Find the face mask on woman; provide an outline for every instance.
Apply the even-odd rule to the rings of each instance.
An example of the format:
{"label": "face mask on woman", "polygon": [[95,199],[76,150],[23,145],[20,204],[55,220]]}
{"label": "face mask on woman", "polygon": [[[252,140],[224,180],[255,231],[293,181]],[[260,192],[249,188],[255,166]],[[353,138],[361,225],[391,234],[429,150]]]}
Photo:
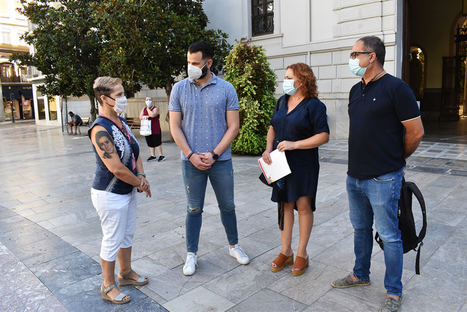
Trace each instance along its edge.
{"label": "face mask on woman", "polygon": [[145,102],[147,107],[150,107],[152,104],[152,100],[146,100],[146,102]]}
{"label": "face mask on woman", "polygon": [[116,114],[120,114],[124,112],[125,112],[127,105],[127,98],[125,96],[115,99],[115,104],[113,107],[114,111],[118,113]]}
{"label": "face mask on woman", "polygon": [[283,84],[283,90],[285,94],[290,95],[294,95],[296,92],[298,88],[295,88],[294,85],[295,80],[289,79],[284,79]]}
{"label": "face mask on woman", "polygon": [[188,64],[188,77],[193,80],[200,79],[204,77],[207,73],[207,64],[206,62],[202,68],[200,68],[191,64]]}
{"label": "face mask on woman", "polygon": [[362,77],[366,71],[366,68],[361,67],[358,58],[352,59],[353,58],[349,59],[349,68],[352,73],[357,76]]}

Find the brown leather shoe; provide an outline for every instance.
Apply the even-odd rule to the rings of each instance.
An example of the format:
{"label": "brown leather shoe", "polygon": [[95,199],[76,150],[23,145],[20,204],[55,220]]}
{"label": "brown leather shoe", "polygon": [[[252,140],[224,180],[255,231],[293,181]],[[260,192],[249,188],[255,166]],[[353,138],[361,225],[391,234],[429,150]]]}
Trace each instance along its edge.
{"label": "brown leather shoe", "polygon": [[292,268],[292,275],[294,276],[298,276],[303,274],[306,270],[306,269],[309,265],[309,257],[305,258],[298,256],[297,256]]}
{"label": "brown leather shoe", "polygon": [[276,259],[272,262],[271,269],[274,272],[278,272],[284,269],[285,266],[293,264],[293,253],[291,256],[287,256],[281,253],[280,253]]}

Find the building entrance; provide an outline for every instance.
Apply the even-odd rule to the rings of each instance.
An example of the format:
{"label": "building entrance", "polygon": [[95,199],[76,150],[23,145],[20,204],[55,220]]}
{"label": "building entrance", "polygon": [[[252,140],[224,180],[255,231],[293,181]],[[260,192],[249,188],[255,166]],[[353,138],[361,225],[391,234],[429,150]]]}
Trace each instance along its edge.
{"label": "building entrance", "polygon": [[467,6],[467,1],[461,0],[403,0],[403,25],[402,36],[403,40],[402,77],[412,88],[419,102],[427,139],[434,137],[454,137],[467,136],[467,81],[466,70],[467,48]]}
{"label": "building entrance", "polygon": [[5,120],[13,120],[34,119],[34,107],[32,99],[32,86],[27,84],[17,84],[7,85],[3,84],[2,87],[3,104],[4,114]]}

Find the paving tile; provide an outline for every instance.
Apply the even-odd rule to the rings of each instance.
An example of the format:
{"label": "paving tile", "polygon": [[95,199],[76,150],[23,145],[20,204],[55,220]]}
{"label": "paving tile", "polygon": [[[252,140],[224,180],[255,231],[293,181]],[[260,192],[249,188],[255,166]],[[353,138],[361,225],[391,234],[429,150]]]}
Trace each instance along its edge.
{"label": "paving tile", "polygon": [[104,301],[100,295],[100,286],[102,282],[102,276],[96,276],[75,283],[58,291],[56,295],[67,309],[71,312],[94,311],[132,311],[143,312],[147,311],[162,312],[167,310],[152,300],[137,289],[133,287],[122,287],[122,291],[131,297],[131,302],[124,305],[117,305]]}
{"label": "paving tile", "polygon": [[168,269],[172,269],[183,264],[185,260],[187,251],[186,250],[186,244],[183,242],[155,252],[148,255],[147,257],[160,264],[168,268]]}
{"label": "paving tile", "polygon": [[432,277],[428,271],[423,274],[415,277],[406,284],[404,288],[403,306],[404,310],[411,311],[458,311],[465,302],[466,292],[458,289],[459,284],[455,281],[444,278]]}
{"label": "paving tile", "polygon": [[349,312],[361,312],[376,311],[380,307],[373,302],[369,302],[360,298],[356,297],[344,292],[336,290],[331,290],[326,293],[317,300],[310,305],[308,309],[304,310],[304,312],[326,312],[330,311]]}
{"label": "paving tile", "polygon": [[312,261],[309,267],[303,275],[295,277],[290,274],[287,274],[279,280],[268,286],[268,288],[283,295],[293,299],[304,304],[309,305],[317,300],[331,289],[330,282],[346,274],[345,271],[335,269],[321,263]]}
{"label": "paving tile", "polygon": [[39,280],[3,245],[0,242],[0,273],[4,281],[8,281],[8,287],[1,287],[2,299],[0,302],[0,311],[34,311],[47,312],[49,311],[64,312],[68,311]]}
{"label": "paving tile", "polygon": [[279,294],[268,289],[264,289],[254,294],[244,301],[239,304],[228,310],[229,312],[233,312],[254,311],[259,312],[282,311],[303,311],[307,306],[291,299],[285,296]]}
{"label": "paving tile", "polygon": [[265,288],[278,278],[270,274],[266,275],[262,271],[251,265],[243,265],[235,268],[219,277],[210,281],[203,286],[210,290],[234,303],[239,303],[258,291]]}
{"label": "paving tile", "polygon": [[77,251],[77,249],[64,241],[55,236],[30,244],[22,246],[16,245],[15,254],[24,264],[29,265],[45,262],[58,258],[62,256],[69,255]]}
{"label": "paving tile", "polygon": [[154,260],[148,257],[144,257],[137,260],[133,260],[132,263],[132,269],[142,275],[148,276],[150,280],[151,280],[158,277],[157,276],[162,274],[170,270],[166,267],[158,263]]}
{"label": "paving tile", "polygon": [[225,311],[229,308],[235,304],[222,297],[203,287],[199,287],[175,299],[164,304],[165,308],[172,312],[188,312],[221,311]]}
{"label": "paving tile", "polygon": [[199,259],[198,263],[198,267],[195,274],[191,276],[184,276],[182,272],[182,266],[180,266],[161,274],[152,279],[150,283],[146,286],[151,290],[166,300],[170,301],[177,297],[186,293],[193,289],[198,287],[215,278],[225,272],[222,268],[211,262]]}
{"label": "paving tile", "polygon": [[98,263],[81,252],[78,251],[71,254],[51,260],[45,263],[33,264],[29,268],[51,291],[55,292],[61,288],[66,287],[82,280],[99,275],[101,272],[101,267]]}

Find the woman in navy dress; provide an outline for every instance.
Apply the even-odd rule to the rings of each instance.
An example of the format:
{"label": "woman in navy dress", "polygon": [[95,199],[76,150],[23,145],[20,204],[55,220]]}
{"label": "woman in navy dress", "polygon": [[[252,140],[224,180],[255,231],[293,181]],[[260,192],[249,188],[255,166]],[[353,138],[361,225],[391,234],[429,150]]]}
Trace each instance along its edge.
{"label": "woman in navy dress", "polygon": [[[278,100],[267,136],[267,146],[262,156],[266,163],[271,163],[270,154],[274,149],[285,152],[292,173],[285,177],[273,186],[272,201],[279,203],[283,214],[283,227],[281,231],[282,247],[279,256],[272,262],[271,269],[275,272],[281,271],[285,266],[293,263],[292,274],[297,276],[303,274],[308,266],[308,255],[306,249],[312,228],[319,171],[319,165],[318,146],[328,142],[329,138],[329,128],[327,122],[326,107],[317,97],[316,79],[311,68],[302,62],[287,67],[283,87],[285,94]],[[293,252],[291,247],[292,233],[294,221],[294,208],[298,210],[299,222],[299,243],[295,263],[293,259]]]}

